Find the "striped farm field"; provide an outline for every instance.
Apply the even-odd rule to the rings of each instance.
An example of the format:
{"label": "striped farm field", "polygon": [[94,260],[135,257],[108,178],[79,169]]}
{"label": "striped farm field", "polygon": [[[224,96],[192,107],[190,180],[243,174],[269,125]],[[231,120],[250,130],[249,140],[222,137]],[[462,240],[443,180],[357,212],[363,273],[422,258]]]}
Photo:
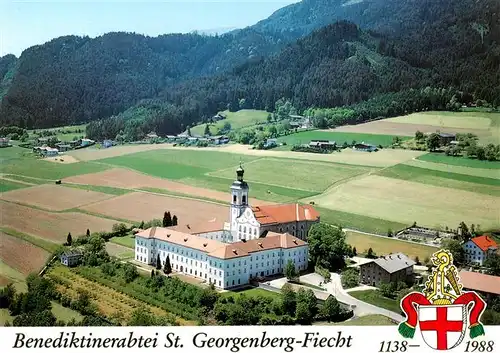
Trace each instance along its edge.
{"label": "striped farm field", "polygon": [[153,194],[134,192],[80,208],[93,214],[99,214],[113,218],[140,222],[144,220],[159,219],[163,217],[164,212],[168,211],[177,216],[180,225],[193,224],[215,220],[223,223],[229,216],[228,206],[189,199],[178,198]]}
{"label": "striped farm field", "polygon": [[438,153],[429,153],[418,157],[418,160],[437,163],[448,164],[454,166],[459,166],[471,168],[491,169],[496,170],[500,172],[500,161],[492,161],[472,159],[461,157],[446,156],[446,155]]}
{"label": "striped farm field", "polygon": [[[362,174],[367,173],[375,168],[329,163],[297,160],[291,160],[272,158],[262,158],[245,164],[245,170],[247,177],[247,181],[270,185],[274,185],[314,192],[321,192],[333,184],[340,181]],[[229,184],[235,177],[234,167],[208,174],[210,175],[227,179]]]}
{"label": "striped farm field", "polygon": [[495,227],[500,224],[500,215],[497,210],[500,198],[496,196],[409,181],[374,175],[356,179],[340,185],[319,196],[314,198],[316,204],[321,207],[396,222],[411,224],[415,221],[421,225],[432,227],[455,227],[461,222],[480,224],[482,228]]}
{"label": "striped farm field", "polygon": [[74,188],[64,187],[58,185],[46,184],[12,191],[1,194],[0,198],[7,201],[30,205],[53,211],[58,211],[75,208],[81,206],[108,199],[113,196],[104,193]]}
{"label": "striped farm field", "polygon": [[111,231],[113,224],[118,223],[113,220],[101,218],[77,212],[64,212],[56,213],[45,211],[8,202],[0,201],[0,207],[2,214],[0,225],[37,237],[54,242],[61,243],[65,241],[69,231],[74,236],[85,234],[87,228],[93,232],[102,231]]}
{"label": "striped farm field", "polygon": [[43,249],[37,247],[30,243],[7,234],[3,232],[0,232],[0,259],[6,264],[26,276],[27,275],[34,272],[38,272],[43,266],[51,254]]}
{"label": "striped farm field", "polygon": [[405,162],[404,165],[407,165],[420,168],[460,174],[483,177],[487,178],[500,179],[500,169],[473,168],[464,166],[448,164],[436,162],[425,161],[420,158]]}
{"label": "striped farm field", "polygon": [[500,197],[500,179],[489,178],[455,173],[441,171],[414,167],[412,166],[401,164],[383,170],[377,173],[381,176],[410,181],[436,186],[444,187],[458,190],[462,190]]}
{"label": "striped farm field", "polygon": [[91,294],[91,300],[97,307],[100,313],[107,317],[112,317],[116,315],[122,315],[124,324],[129,319],[133,311],[142,306],[148,309],[154,314],[160,316],[168,315],[166,311],[139,301],[125,294],[119,292],[111,288],[89,280],[79,275],[67,268],[62,266],[55,266],[49,270],[45,276],[55,282],[57,291],[70,297],[76,298],[80,289],[87,291]]}

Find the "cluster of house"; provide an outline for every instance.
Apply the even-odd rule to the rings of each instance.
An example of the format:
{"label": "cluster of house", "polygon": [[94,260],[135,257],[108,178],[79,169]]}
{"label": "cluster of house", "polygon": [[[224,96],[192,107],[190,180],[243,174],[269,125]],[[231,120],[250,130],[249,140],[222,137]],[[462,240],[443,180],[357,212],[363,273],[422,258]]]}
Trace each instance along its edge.
{"label": "cluster of house", "polygon": [[10,145],[10,141],[9,138],[5,137],[0,137],[0,148],[7,147],[11,146]]}
{"label": "cluster of house", "polygon": [[50,139],[46,137],[42,137],[37,139],[37,146],[33,147],[33,152],[37,153],[43,156],[48,157],[57,156],[61,152],[65,152],[76,148],[89,146],[95,143],[93,140],[85,138],[67,142],[59,142],[55,144],[55,147],[51,147],[47,145]]}
{"label": "cluster of house", "polygon": [[[378,286],[383,283],[393,283],[410,280],[421,279],[421,277],[416,275],[414,271],[415,262],[402,253],[395,253],[369,261],[360,265],[360,283],[372,286]],[[500,277],[466,270],[460,270],[459,277],[465,291],[475,291],[481,294],[488,302],[492,299],[500,294]],[[487,236],[484,236],[474,242],[472,240],[464,245],[465,249],[469,249],[469,253],[479,252],[483,255],[472,255],[471,260],[475,259],[479,262],[489,252],[498,250],[498,248],[493,246]]]}
{"label": "cluster of house", "polygon": [[196,135],[191,135],[191,136],[186,133],[175,135],[166,135],[168,142],[179,143],[183,143],[194,144],[198,142],[205,142],[209,144],[219,145],[226,144],[230,141],[229,137],[223,135],[213,136],[205,136],[207,137]]}
{"label": "cluster of house", "polygon": [[444,239],[451,238],[457,236],[453,232],[434,229],[416,226],[411,226],[400,231],[395,234],[396,237],[400,239],[404,239],[408,240],[419,241],[427,243],[438,244]]}
{"label": "cluster of house", "polygon": [[[336,150],[338,145],[337,145],[336,141],[322,140],[312,140],[306,145],[303,146],[307,147],[321,149],[332,150]],[[363,142],[361,143],[357,143],[352,146],[353,150],[358,151],[370,152],[374,152],[378,151],[378,148],[374,145],[368,144]]]}
{"label": "cluster of house", "polygon": [[159,257],[162,266],[168,257],[173,271],[198,278],[223,289],[236,287],[248,284],[253,279],[282,274],[290,261],[294,264],[297,271],[306,270],[308,263],[308,244],[304,241],[311,226],[320,221],[319,213],[309,205],[291,204],[257,206],[252,208],[249,204],[249,186],[243,179],[244,170],[240,167],[237,171],[237,178],[231,186],[231,203],[229,211],[229,222],[216,221],[195,225],[184,225],[165,228],[155,227],[136,233],[135,261],[145,264],[154,265]]}

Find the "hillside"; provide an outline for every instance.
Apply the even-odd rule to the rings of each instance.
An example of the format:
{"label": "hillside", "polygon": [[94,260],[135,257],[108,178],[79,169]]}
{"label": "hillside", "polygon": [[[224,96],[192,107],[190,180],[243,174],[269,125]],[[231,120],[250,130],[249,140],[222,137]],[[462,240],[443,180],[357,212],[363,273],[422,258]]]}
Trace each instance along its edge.
{"label": "hillside", "polygon": [[[301,107],[342,105],[368,99],[381,92],[394,91],[431,84],[437,87],[453,87],[490,102],[500,104],[500,3],[495,0],[306,0],[279,10],[267,19],[245,29],[233,31],[219,36],[203,36],[195,34],[172,34],[153,38],[131,33],[110,33],[94,39],[71,36],[57,38],[45,44],[27,49],[3,77],[0,88],[0,124],[19,124],[30,128],[83,123],[116,115],[131,109],[126,115],[132,117],[135,103],[158,121],[166,113],[153,107],[172,102],[182,106],[182,112],[168,129],[175,131],[227,107],[243,97],[247,98],[247,108],[269,108],[282,96],[300,100],[294,104]],[[343,46],[344,52],[335,63],[321,63],[315,51],[307,51],[308,58],[296,57],[302,53],[294,41],[338,20],[349,20],[365,31],[360,41]],[[249,92],[243,81],[249,78],[261,88],[260,92]],[[290,72],[300,72],[306,76],[299,84]],[[189,85],[201,88],[207,96],[203,97],[190,89]],[[220,81],[229,85],[228,89],[219,85]],[[227,82],[228,72],[233,82]]]}
{"label": "hillside", "polygon": [[87,134],[95,139],[115,137],[122,130],[129,136],[139,129],[146,133],[152,129],[161,134],[177,133],[184,130],[187,125],[191,125],[210,117],[215,113],[227,109],[234,111],[241,109],[273,110],[276,100],[284,96],[293,100],[296,108],[300,110],[312,106],[335,106],[350,105],[387,92],[414,88],[432,83],[427,71],[414,68],[402,61],[376,52],[378,40],[351,23],[339,22],[323,28],[285,48],[278,55],[239,67],[225,74],[210,78],[191,80],[163,91],[157,99],[145,101],[115,117],[90,124],[87,129]]}
{"label": "hillside", "polygon": [[0,58],[0,99],[5,95],[10,87],[15,71],[16,67],[17,59],[14,55],[7,55]]}
{"label": "hillside", "polygon": [[266,36],[251,29],[246,29],[237,33],[220,36],[207,36],[195,34],[172,34],[152,38],[130,33],[110,33],[94,39],[87,37],[68,36],[55,39],[43,45],[32,47],[24,51],[18,61],[18,66],[6,95],[1,104],[0,116],[2,124],[14,123],[30,127],[47,127],[85,122],[118,114],[142,99],[155,97],[161,90],[184,80],[205,75],[212,75],[261,57],[279,49],[279,36]]}

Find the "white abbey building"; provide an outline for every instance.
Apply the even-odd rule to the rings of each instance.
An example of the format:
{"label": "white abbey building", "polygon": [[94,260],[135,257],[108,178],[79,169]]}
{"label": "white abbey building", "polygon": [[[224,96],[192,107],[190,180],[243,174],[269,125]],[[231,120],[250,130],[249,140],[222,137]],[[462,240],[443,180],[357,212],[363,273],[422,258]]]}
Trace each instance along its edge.
{"label": "white abbey building", "polygon": [[299,271],[307,268],[308,256],[308,245],[304,240],[311,225],[319,221],[319,214],[310,205],[289,204],[252,207],[248,205],[249,187],[243,179],[244,170],[240,167],[237,171],[237,180],[232,183],[231,190],[230,222],[213,222],[194,225],[184,225],[166,228],[155,227],[136,233],[135,260],[147,264],[155,264],[158,254],[163,265],[168,255],[173,271],[200,278],[220,288],[229,288],[248,284],[252,278],[259,278],[283,273],[286,264],[291,260]]}

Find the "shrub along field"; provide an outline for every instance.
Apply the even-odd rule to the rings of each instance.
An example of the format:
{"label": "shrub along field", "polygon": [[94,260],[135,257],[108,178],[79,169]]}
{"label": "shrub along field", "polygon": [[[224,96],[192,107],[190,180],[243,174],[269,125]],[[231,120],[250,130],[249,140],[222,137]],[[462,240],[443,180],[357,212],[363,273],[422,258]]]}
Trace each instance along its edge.
{"label": "shrub along field", "polygon": [[[268,112],[260,110],[243,109],[237,112],[233,112],[225,111],[220,113],[226,117],[226,119],[217,122],[209,125],[210,131],[213,136],[218,132],[218,130],[223,128],[224,124],[227,122],[231,125],[231,129],[234,130],[249,126],[252,126],[257,124],[262,123],[267,121]],[[205,129],[206,124],[201,124],[191,128],[191,133],[194,135],[204,135]]]}
{"label": "shrub along field", "polygon": [[[286,142],[286,144],[290,146],[298,144],[307,144],[312,140],[324,140],[335,141],[339,147],[344,143],[350,144],[354,141],[360,143],[362,142],[375,145],[381,145],[384,147],[392,145],[395,136],[393,135],[372,134],[340,132],[330,131],[321,131],[309,131],[301,132],[281,137],[277,140],[280,142]],[[410,139],[408,138],[410,137],[398,136],[402,140]]]}

